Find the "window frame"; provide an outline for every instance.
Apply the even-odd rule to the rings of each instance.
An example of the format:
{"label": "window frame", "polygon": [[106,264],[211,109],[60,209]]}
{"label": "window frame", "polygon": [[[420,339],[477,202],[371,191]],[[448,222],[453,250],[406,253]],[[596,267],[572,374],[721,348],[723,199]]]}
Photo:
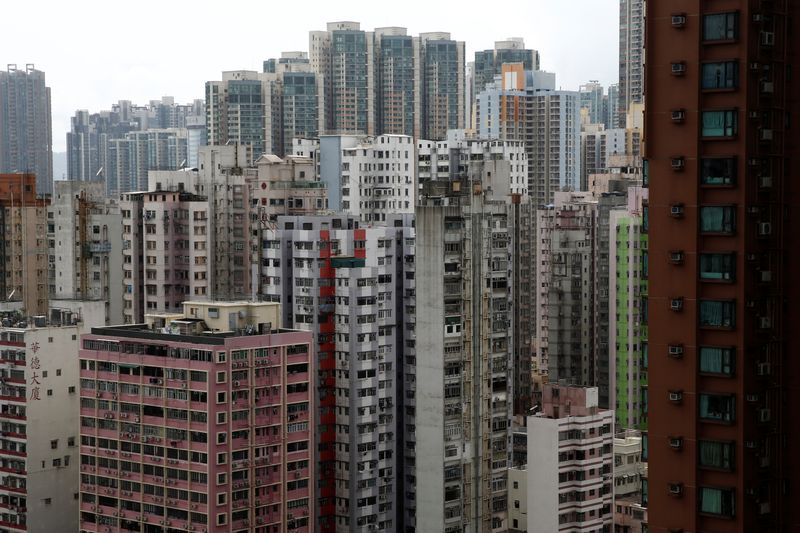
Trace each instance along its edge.
{"label": "window frame", "polygon": [[[698,417],[700,421],[707,423],[727,425],[733,425],[736,421],[736,395],[732,394],[701,392],[698,395]],[[704,417],[702,413],[703,403],[703,397],[714,398],[724,398],[728,400],[730,409],[726,419],[724,414],[718,418],[710,418],[707,413]]]}
{"label": "window frame", "polygon": [[[737,206],[732,204],[722,204],[720,205],[701,205],[698,209],[698,214],[699,232],[703,235],[735,235],[736,231],[737,217]],[[728,210],[723,212],[722,222],[723,226],[721,230],[711,229],[707,230],[703,229],[703,222],[704,218],[703,214],[705,209],[718,209]],[[725,229],[725,214],[727,213],[731,214],[730,219],[728,222],[730,229]]]}
{"label": "window frame", "polygon": [[[712,376],[733,377],[736,373],[736,348],[732,346],[699,345],[697,354],[698,364],[698,372],[702,375]],[[704,349],[721,350],[722,356],[720,364],[722,371],[717,372],[713,370],[703,369],[703,356],[702,354]],[[726,354],[729,358],[727,364],[728,372],[724,371],[726,365],[724,359]]]}
{"label": "window frame", "polygon": [[[702,329],[714,329],[731,330],[736,327],[736,301],[733,299],[718,299],[702,298],[698,300],[697,314],[698,318],[698,326]],[[723,316],[722,324],[719,325],[702,322],[702,311],[704,303],[718,303],[723,305],[722,313],[724,314],[726,305],[732,312],[730,315],[727,323],[725,323],[725,317]]]}
{"label": "window frame", "polygon": [[[704,44],[713,43],[729,43],[736,42],[739,38],[741,25],[740,23],[741,19],[739,11],[725,11],[714,13],[709,13],[703,14],[701,22],[701,40]],[[726,21],[725,36],[712,38],[708,36],[707,22],[713,17],[727,17]],[[727,26],[732,21],[732,27]],[[726,34],[733,34],[730,37]]]}
{"label": "window frame", "polygon": [[[700,515],[731,519],[736,517],[736,494],[735,489],[731,487],[709,486],[699,485],[697,493],[698,503],[698,512]],[[703,509],[703,495],[705,490],[718,491],[722,493],[728,493],[730,496],[730,514],[718,513],[707,511]]]}
{"label": "window frame", "polygon": [[[724,187],[732,187],[736,185],[738,180],[738,158],[734,155],[729,156],[715,156],[701,157],[699,167],[699,180],[701,187],[717,188]],[[706,163],[713,161],[730,161],[732,164],[732,176],[722,176],[723,181],[718,183],[709,181],[710,176],[707,175]]]}
{"label": "window frame", "polygon": [[[739,117],[739,108],[723,108],[721,109],[707,109],[701,110],[699,123],[701,139],[708,140],[723,140],[736,139],[738,135]],[[705,123],[707,115],[723,113],[723,123],[721,127],[723,133],[719,134],[707,134]]]}
{"label": "window frame", "polygon": [[[736,281],[736,261],[737,257],[735,252],[725,252],[700,252],[698,255],[698,274],[699,278],[702,282],[713,283],[732,283]],[[727,271],[724,268],[720,267],[717,272],[711,269],[705,270],[704,263],[715,263],[715,258],[723,263],[729,262]],[[704,276],[704,273],[710,274],[719,273],[721,277],[714,277]]]}
{"label": "window frame", "polygon": [[[701,63],[700,74],[700,87],[703,92],[728,92],[738,90],[740,82],[740,67],[738,59],[728,59],[726,60],[705,61]],[[706,68],[715,65],[722,65],[725,74],[722,79],[727,81],[732,73],[732,85],[710,86],[705,86],[706,76]],[[731,72],[728,71],[728,67],[733,67]]]}
{"label": "window frame", "polygon": [[[699,468],[703,469],[719,471],[730,472],[734,470],[736,458],[736,445],[735,441],[726,440],[704,439],[698,439],[697,444],[697,464]],[[719,465],[707,464],[702,463],[702,448],[703,444],[720,445],[724,450],[727,449],[727,467],[723,464]],[[725,463],[725,455],[724,451],[720,454],[723,456],[723,463]]]}

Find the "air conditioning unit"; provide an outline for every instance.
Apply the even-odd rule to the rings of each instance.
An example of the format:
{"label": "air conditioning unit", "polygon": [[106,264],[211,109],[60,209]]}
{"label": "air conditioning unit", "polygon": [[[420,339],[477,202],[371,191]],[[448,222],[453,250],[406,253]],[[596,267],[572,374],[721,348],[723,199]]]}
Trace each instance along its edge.
{"label": "air conditioning unit", "polygon": [[673,170],[678,171],[683,170],[685,167],[685,159],[682,157],[674,157],[672,158],[671,159],[671,166]]}
{"label": "air conditioning unit", "polygon": [[771,235],[772,231],[772,227],[770,222],[761,222],[758,226],[758,234],[761,236],[767,236]]}
{"label": "air conditioning unit", "polygon": [[744,442],[744,447],[750,449],[755,449],[757,446],[757,442],[752,440],[748,440]]}
{"label": "air conditioning unit", "polygon": [[669,400],[673,402],[681,402],[682,400],[682,392],[680,391],[670,391],[669,394]]}
{"label": "air conditioning unit", "polygon": [[747,394],[745,398],[747,402],[755,403],[758,402],[759,398],[758,394]]}
{"label": "air conditioning unit", "polygon": [[771,511],[771,507],[769,502],[763,502],[759,504],[759,513],[762,514],[769,514]]}
{"label": "air conditioning unit", "polygon": [[763,128],[759,130],[759,139],[762,141],[767,142],[772,141],[774,137],[773,132],[773,130],[768,128]]}
{"label": "air conditioning unit", "polygon": [[771,363],[769,362],[761,362],[757,364],[757,375],[762,376],[767,376],[771,374]]}
{"label": "air conditioning unit", "polygon": [[759,325],[760,329],[770,329],[772,326],[772,321],[770,317],[760,317],[759,321]]}
{"label": "air conditioning unit", "polygon": [[773,177],[771,176],[761,176],[759,179],[759,185],[761,188],[768,189],[773,187]]}
{"label": "air conditioning unit", "polygon": [[676,14],[671,16],[671,23],[673,27],[677,28],[681,28],[685,27],[687,20],[686,14]]}
{"label": "air conditioning unit", "polygon": [[760,277],[761,281],[767,283],[772,281],[772,271],[768,270],[764,270],[760,272]]}
{"label": "air conditioning unit", "polygon": [[679,357],[683,356],[684,352],[684,348],[683,345],[676,344],[674,345],[669,345],[668,348],[668,354],[672,357]]}
{"label": "air conditioning unit", "polygon": [[682,448],[683,441],[683,437],[669,437],[669,446],[674,449],[678,450]]}
{"label": "air conditioning unit", "polygon": [[676,109],[678,110],[672,110],[671,113],[671,120],[674,122],[683,122],[685,119],[685,110],[681,109]]}
{"label": "air conditioning unit", "polygon": [[764,94],[772,94],[774,91],[774,83],[769,81],[765,81],[761,83],[761,92]]}
{"label": "air conditioning unit", "polygon": [[771,419],[771,410],[767,408],[763,408],[759,410],[759,421],[762,422],[769,422]]}
{"label": "air conditioning unit", "polygon": [[684,216],[684,212],[685,212],[683,204],[673,204],[670,208],[670,214],[672,217],[679,218]]}
{"label": "air conditioning unit", "polygon": [[769,32],[763,31],[760,36],[760,41],[763,46],[774,46],[775,42],[775,35],[773,32]]}
{"label": "air conditioning unit", "polygon": [[676,264],[682,264],[684,260],[684,252],[682,251],[673,251],[669,253],[669,259],[671,263]]}
{"label": "air conditioning unit", "polygon": [[683,491],[683,487],[682,484],[678,483],[670,483],[669,486],[669,494],[677,496],[682,495]]}
{"label": "air conditioning unit", "polygon": [[683,298],[674,298],[670,300],[670,309],[674,311],[681,311],[683,308]]}
{"label": "air conditioning unit", "polygon": [[759,465],[761,468],[765,468],[769,467],[770,463],[770,457],[766,455],[759,457]]}
{"label": "air conditioning unit", "polygon": [[751,119],[758,119],[760,115],[759,112],[760,111],[754,110],[748,112],[748,117]]}
{"label": "air conditioning unit", "polygon": [[671,65],[671,73],[674,75],[681,76],[686,73],[686,64],[683,62],[672,62]]}

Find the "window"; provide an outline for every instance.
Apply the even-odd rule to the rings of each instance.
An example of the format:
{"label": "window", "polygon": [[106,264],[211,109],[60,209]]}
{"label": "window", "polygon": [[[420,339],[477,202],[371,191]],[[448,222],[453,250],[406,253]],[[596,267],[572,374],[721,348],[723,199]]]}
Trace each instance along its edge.
{"label": "window", "polygon": [[703,233],[732,233],[735,229],[735,206],[705,206],[700,208],[700,231]]}
{"label": "window", "polygon": [[700,440],[698,443],[698,462],[701,467],[729,470],[733,468],[734,447],[732,442],[708,441]]}
{"label": "window", "polygon": [[736,164],[736,157],[730,157],[718,158],[702,158],[700,166],[701,175],[700,176],[701,184],[706,185],[731,185],[735,184],[737,171]]}
{"label": "window", "polygon": [[733,40],[738,38],[738,13],[732,12],[728,13],[711,14],[703,16],[703,41],[720,41]]}
{"label": "window", "polygon": [[735,421],[735,404],[733,395],[722,395],[701,393],[699,399],[699,410],[700,418],[707,421],[730,422]]}
{"label": "window", "polygon": [[700,487],[699,502],[699,511],[702,513],[730,517],[734,517],[734,493],[732,489],[725,489],[706,487]]}
{"label": "window", "polygon": [[702,137],[732,137],[736,135],[738,129],[737,110],[718,110],[714,111],[702,111]]}
{"label": "window", "polygon": [[738,85],[738,63],[734,61],[706,63],[702,64],[702,89],[735,89]]}
{"label": "window", "polygon": [[733,281],[735,278],[735,259],[736,257],[734,253],[701,253],[699,262],[700,266],[700,278],[703,280],[718,280]]}
{"label": "window", "polygon": [[701,300],[699,306],[699,322],[701,327],[731,328],[735,326],[735,303],[732,301],[716,300]]}
{"label": "window", "polygon": [[52,440],[50,441],[51,449],[57,449],[58,445],[58,440],[56,439],[57,440]]}
{"label": "window", "polygon": [[735,366],[735,352],[733,348],[725,347],[701,346],[699,350],[699,369],[701,373],[714,374],[729,376],[733,375]]}

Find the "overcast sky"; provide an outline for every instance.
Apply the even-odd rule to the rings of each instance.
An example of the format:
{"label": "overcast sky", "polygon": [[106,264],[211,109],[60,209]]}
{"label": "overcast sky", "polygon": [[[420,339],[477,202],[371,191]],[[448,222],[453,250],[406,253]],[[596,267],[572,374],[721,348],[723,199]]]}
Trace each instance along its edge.
{"label": "overcast sky", "polygon": [[122,98],[141,104],[170,94],[180,103],[203,97],[205,81],[219,78],[222,70],[248,69],[260,70],[262,60],[290,50],[308,51],[308,31],[324,29],[327,21],[352,20],[360,22],[363,30],[384,26],[405,26],[411,35],[433,31],[449,31],[454,39],[466,41],[468,62],[476,50],[493,48],[493,42],[512,36],[524,38],[527,46],[540,51],[542,69],[557,72],[557,84],[565,89],[576,89],[580,83],[594,79],[606,85],[618,81],[618,0],[505,0],[501,1],[413,0],[311,0],[297,1],[263,0],[136,0],[129,2],[101,0],[3,0],[3,22],[0,28],[0,65],[15,63],[22,69],[27,62],[44,71],[52,93],[53,133],[54,151],[63,151],[70,118],[76,109],[103,110]]}

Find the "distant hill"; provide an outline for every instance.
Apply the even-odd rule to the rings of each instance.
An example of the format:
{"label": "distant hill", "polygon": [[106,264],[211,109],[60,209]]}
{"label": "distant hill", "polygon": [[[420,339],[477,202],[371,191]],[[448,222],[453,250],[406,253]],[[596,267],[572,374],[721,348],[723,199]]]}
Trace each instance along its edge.
{"label": "distant hill", "polygon": [[53,179],[58,180],[67,179],[67,152],[53,152]]}

